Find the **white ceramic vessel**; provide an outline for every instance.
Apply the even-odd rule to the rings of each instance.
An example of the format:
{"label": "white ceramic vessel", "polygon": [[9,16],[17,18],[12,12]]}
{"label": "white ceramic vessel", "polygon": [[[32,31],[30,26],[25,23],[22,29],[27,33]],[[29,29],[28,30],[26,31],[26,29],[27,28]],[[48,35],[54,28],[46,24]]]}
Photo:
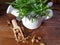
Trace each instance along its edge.
{"label": "white ceramic vessel", "polygon": [[[35,22],[32,22],[32,20],[30,20],[26,17],[25,16],[22,20],[23,25],[27,28],[30,29],[34,29],[38,28],[41,24],[43,20],[43,18],[39,17],[37,19]],[[18,17],[19,13],[16,13],[20,11],[14,8],[10,5],[9,6],[7,9],[7,14],[10,13],[15,16]],[[52,18],[53,14],[53,12],[51,9],[47,10],[48,11],[49,11],[50,16],[44,16],[44,21],[45,20]]]}
{"label": "white ceramic vessel", "polygon": [[44,20],[40,17],[35,20],[37,21],[32,22],[32,20],[30,20],[26,17],[25,16],[22,20],[23,25],[27,28],[30,29],[34,29],[38,28],[41,24],[41,22]]}
{"label": "white ceramic vessel", "polygon": [[18,14],[19,10],[17,9],[16,9],[11,5],[9,5],[6,12],[8,15],[9,13],[17,17],[18,17],[19,13]]}
{"label": "white ceramic vessel", "polygon": [[31,21],[33,20],[30,20],[26,17],[25,16],[22,20],[23,25],[27,28],[30,29],[34,29],[38,28],[41,24],[43,20],[47,20],[51,18],[52,18],[53,14],[53,11],[49,9],[48,11],[50,12],[50,16],[44,16],[44,18],[38,17],[36,21],[34,22]]}

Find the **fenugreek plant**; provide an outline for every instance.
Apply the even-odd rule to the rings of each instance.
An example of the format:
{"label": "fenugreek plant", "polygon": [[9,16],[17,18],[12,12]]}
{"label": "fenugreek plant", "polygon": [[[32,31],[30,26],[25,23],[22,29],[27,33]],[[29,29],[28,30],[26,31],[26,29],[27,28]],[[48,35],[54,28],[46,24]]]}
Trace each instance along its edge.
{"label": "fenugreek plant", "polygon": [[41,17],[46,16],[50,13],[46,11],[50,8],[47,3],[47,0],[16,0],[13,2],[7,4],[10,4],[15,8],[19,10],[20,11],[16,13],[19,13],[19,18],[22,19],[24,17],[28,17],[28,19],[30,19],[35,20],[39,15]]}

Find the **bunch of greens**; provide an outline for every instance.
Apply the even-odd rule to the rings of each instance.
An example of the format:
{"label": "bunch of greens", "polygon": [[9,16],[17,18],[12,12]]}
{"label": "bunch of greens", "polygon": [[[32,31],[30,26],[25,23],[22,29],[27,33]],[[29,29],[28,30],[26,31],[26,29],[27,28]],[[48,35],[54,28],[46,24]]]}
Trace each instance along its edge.
{"label": "bunch of greens", "polygon": [[[14,2],[10,3],[8,4],[10,4],[15,8],[19,10],[18,14],[19,12],[19,16],[20,18],[27,17],[30,19],[34,19],[38,17],[39,15],[41,17],[45,15],[48,15],[47,10],[48,8],[49,10],[49,7],[47,3],[46,4],[47,0],[15,0]],[[34,14],[31,14],[32,13]]]}

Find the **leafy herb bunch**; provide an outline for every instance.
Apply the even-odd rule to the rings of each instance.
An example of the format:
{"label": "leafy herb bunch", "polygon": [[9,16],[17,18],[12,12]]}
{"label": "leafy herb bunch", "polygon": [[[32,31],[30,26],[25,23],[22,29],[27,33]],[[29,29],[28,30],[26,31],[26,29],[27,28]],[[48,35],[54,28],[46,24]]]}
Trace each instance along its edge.
{"label": "leafy herb bunch", "polygon": [[20,11],[16,13],[19,13],[19,18],[28,17],[30,19],[36,19],[38,16],[43,17],[45,14],[45,16],[48,15],[47,10],[48,9],[50,8],[46,2],[48,1],[46,0],[15,0],[14,2],[10,3],[8,4],[10,4],[15,8],[19,10]]}

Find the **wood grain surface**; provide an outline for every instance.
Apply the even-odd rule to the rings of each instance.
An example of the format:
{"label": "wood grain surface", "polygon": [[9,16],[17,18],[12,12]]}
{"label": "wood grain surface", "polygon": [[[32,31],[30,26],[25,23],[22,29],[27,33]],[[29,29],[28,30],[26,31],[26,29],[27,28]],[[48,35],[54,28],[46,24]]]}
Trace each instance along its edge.
{"label": "wood grain surface", "polygon": [[[33,35],[36,35],[36,36],[42,36],[43,40],[42,41],[46,43],[46,45],[60,45],[60,6],[58,5],[53,6],[53,12],[54,12],[54,16],[50,19],[43,22],[40,27],[34,30],[30,30],[24,27],[21,22],[18,21],[17,22],[19,26],[23,26],[24,27],[25,32],[28,32],[28,34],[32,34],[32,37]],[[12,19],[17,18],[10,14],[7,14],[3,12],[2,13],[0,13],[0,45],[40,45],[36,43],[35,44],[32,44],[30,41],[29,43],[22,43],[22,42],[18,43],[15,40],[14,38],[13,32],[11,28],[12,27],[12,24],[8,24],[8,22],[7,21],[11,21]],[[1,14],[3,15],[1,16]],[[1,10],[2,11],[2,10]],[[4,13],[4,14],[3,13]],[[27,34],[27,33],[26,34]]]}

